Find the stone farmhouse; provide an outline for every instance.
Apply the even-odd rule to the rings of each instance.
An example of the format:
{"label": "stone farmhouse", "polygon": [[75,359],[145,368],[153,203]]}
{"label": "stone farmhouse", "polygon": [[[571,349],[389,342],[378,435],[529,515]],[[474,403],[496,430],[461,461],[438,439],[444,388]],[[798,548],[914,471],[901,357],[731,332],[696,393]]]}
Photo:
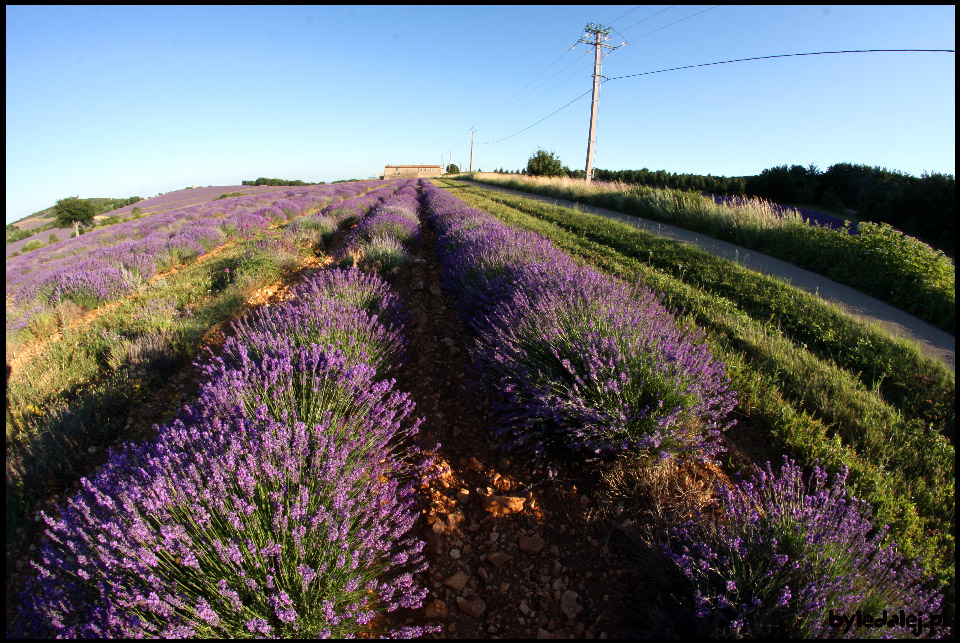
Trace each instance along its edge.
{"label": "stone farmhouse", "polygon": [[444,173],[442,165],[386,165],[381,179],[410,178],[424,178],[440,176]]}

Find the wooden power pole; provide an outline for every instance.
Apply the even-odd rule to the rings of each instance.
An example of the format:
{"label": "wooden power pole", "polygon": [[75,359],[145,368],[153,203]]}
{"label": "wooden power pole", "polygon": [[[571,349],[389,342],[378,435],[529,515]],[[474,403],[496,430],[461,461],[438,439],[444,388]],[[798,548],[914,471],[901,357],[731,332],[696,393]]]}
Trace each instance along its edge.
{"label": "wooden power pole", "polygon": [[471,132],[471,143],[470,154],[469,167],[469,171],[472,172],[472,160],[474,140],[474,135],[475,131],[472,127]]}
{"label": "wooden power pole", "polygon": [[[592,179],[594,148],[596,140],[596,124],[599,98],[600,80],[601,49],[605,48],[613,50],[614,46],[603,44],[603,40],[607,40],[611,29],[591,22],[584,29],[585,38],[581,38],[578,42],[593,46],[595,50],[595,63],[590,124],[585,172],[585,179],[588,184]],[[586,38],[592,36],[592,41]]]}

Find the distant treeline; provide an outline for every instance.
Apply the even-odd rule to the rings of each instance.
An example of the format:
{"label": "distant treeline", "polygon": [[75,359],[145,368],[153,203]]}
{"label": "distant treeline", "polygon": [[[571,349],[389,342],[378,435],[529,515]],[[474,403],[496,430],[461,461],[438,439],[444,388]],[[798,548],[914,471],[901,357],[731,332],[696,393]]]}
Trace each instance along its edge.
{"label": "distant treeline", "polygon": [[294,186],[317,185],[324,184],[324,182],[314,183],[305,182],[300,180],[289,180],[274,178],[268,178],[260,177],[255,180],[243,180],[241,185],[249,185],[288,186]]}
{"label": "distant treeline", "polygon": [[760,175],[739,177],[668,173],[664,171],[636,170],[595,170],[594,177],[599,180],[619,180],[629,183],[696,191],[729,196],[754,196],[785,204],[818,205],[837,211],[854,210],[859,220],[886,223],[955,257],[955,176],[947,174],[924,174],[918,177],[878,167],[845,163],[838,163],[821,172],[816,166],[784,165],[766,169]]}

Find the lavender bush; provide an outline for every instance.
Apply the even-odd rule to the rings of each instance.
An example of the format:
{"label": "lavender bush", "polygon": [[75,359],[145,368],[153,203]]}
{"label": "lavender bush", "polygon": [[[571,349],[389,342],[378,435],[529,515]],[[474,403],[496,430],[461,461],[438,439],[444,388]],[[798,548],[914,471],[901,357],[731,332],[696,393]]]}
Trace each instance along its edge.
{"label": "lavender bush", "polygon": [[529,447],[542,456],[547,446],[594,454],[625,450],[710,457],[722,450],[716,439],[737,399],[729,389],[723,365],[712,357],[700,333],[681,328],[650,288],[630,287],[583,268],[561,273],[549,265],[529,269],[516,291],[491,311],[478,333],[474,354],[476,377],[485,394],[491,397],[515,446]]}
{"label": "lavender bush", "polygon": [[[328,411],[318,424],[309,425],[292,418],[278,422],[261,406],[252,417],[210,418],[167,426],[154,447],[133,447],[114,455],[94,481],[87,481],[58,521],[48,518],[50,540],[41,551],[40,577],[22,595],[32,635],[119,637],[343,636],[361,630],[378,611],[418,606],[426,592],[413,584],[411,574],[422,569],[421,542],[406,536],[415,518],[413,485],[400,483],[401,477],[418,475],[389,445],[409,409],[396,394],[388,395],[382,386],[357,406]],[[364,391],[366,373],[349,374],[325,363],[313,379],[321,390],[331,385]]]}
{"label": "lavender bush", "polygon": [[[179,419],[159,429],[158,441],[116,452],[93,481],[86,479],[59,519],[47,518],[49,540],[42,545],[38,576],[21,596],[27,636],[164,637],[346,637],[365,630],[374,615],[401,607],[418,608],[427,591],[415,585],[412,574],[423,569],[422,542],[407,535],[415,519],[415,490],[432,464],[410,442],[420,423],[411,419],[413,402],[393,390],[393,381],[379,381],[377,368],[395,361],[403,340],[393,330],[393,348],[371,361],[377,345],[358,336],[343,342],[335,334],[316,344],[312,335],[294,332],[312,311],[320,328],[384,327],[364,309],[376,307],[394,319],[402,316],[398,301],[377,278],[350,274],[319,277],[299,290],[296,302],[252,316],[227,343],[224,356],[200,364],[204,377],[197,405],[184,408]],[[404,627],[388,633],[397,636],[421,636],[423,629]]]}
{"label": "lavender bush", "polygon": [[[871,519],[871,506],[846,494],[846,469],[834,477],[832,487],[827,485],[827,473],[817,465],[807,483],[799,466],[785,457],[780,475],[774,473],[769,462],[748,481],[731,488],[718,485],[718,513],[704,524],[690,523],[674,531],[676,545],[664,549],[693,583],[698,616],[719,635],[764,637],[776,634],[803,638],[844,635],[854,637],[915,636],[905,624],[880,630],[854,626],[847,632],[828,623],[829,612],[850,616],[861,610],[864,614],[879,615],[886,609],[892,618],[900,614],[939,614],[943,596],[931,589],[915,561],[907,561],[897,552],[895,543],[884,544],[887,527],[876,528]],[[937,634],[949,635],[948,629]]]}
{"label": "lavender bush", "polygon": [[292,292],[294,299],[316,300],[327,297],[352,305],[376,318],[383,324],[401,327],[407,323],[408,317],[399,298],[386,282],[374,274],[368,273],[355,269],[323,271],[293,288]]}
{"label": "lavender bush", "polygon": [[389,236],[378,236],[373,237],[361,246],[362,252],[359,267],[365,270],[371,270],[387,276],[393,276],[412,262],[413,258],[401,242]]}
{"label": "lavender bush", "polygon": [[499,432],[510,439],[509,445],[521,447],[541,457],[558,449],[594,454],[633,450],[708,458],[720,451],[717,434],[730,424],[726,419],[736,402],[722,363],[712,357],[699,332],[683,329],[648,288],[628,286],[579,265],[537,234],[506,228],[487,214],[468,207],[450,194],[429,186],[424,191],[425,210],[438,232],[438,252],[443,268],[444,285],[458,295],[460,317],[476,336],[471,352],[474,385],[482,395],[492,398],[501,424]]}

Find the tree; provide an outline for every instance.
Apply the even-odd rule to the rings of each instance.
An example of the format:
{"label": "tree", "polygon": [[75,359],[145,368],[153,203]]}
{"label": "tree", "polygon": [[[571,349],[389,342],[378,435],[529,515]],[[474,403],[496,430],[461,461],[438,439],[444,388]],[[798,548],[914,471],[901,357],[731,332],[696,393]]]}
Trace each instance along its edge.
{"label": "tree", "polygon": [[446,173],[459,173],[460,171],[459,167],[455,164],[449,164],[446,169]]}
{"label": "tree", "polygon": [[566,175],[566,171],[562,162],[553,152],[546,152],[545,150],[538,148],[537,152],[529,158],[526,169],[526,175],[543,176],[561,176]]}
{"label": "tree", "polygon": [[79,236],[79,228],[81,224],[86,225],[92,224],[95,213],[95,207],[87,200],[82,200],[77,197],[68,197],[57,201],[54,207],[56,222],[59,227],[67,227],[71,225],[74,227],[74,234]]}

